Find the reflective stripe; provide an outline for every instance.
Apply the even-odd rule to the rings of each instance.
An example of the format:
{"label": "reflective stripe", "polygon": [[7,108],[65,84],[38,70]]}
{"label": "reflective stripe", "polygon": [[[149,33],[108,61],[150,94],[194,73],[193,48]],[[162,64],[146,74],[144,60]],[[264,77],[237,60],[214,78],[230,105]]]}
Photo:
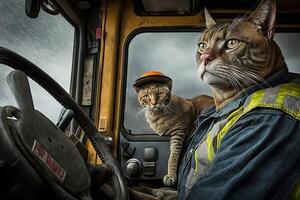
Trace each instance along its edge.
{"label": "reflective stripe", "polygon": [[[213,159],[215,155],[215,151],[214,149],[212,140],[211,135],[212,134],[208,133],[207,138],[207,158],[209,163],[211,163],[211,162]],[[198,160],[196,156],[195,159],[196,160]]]}
{"label": "reflective stripe", "polygon": [[[246,104],[245,110],[244,114],[245,113],[249,111],[258,106],[261,101],[262,101],[265,94],[265,91],[264,90],[260,90],[256,92],[250,96],[250,100],[251,99],[249,104],[247,106]],[[249,98],[248,96],[247,100]]]}
{"label": "reflective stripe", "polygon": [[[195,159],[195,172],[198,172],[198,159]],[[198,150],[195,150],[194,155],[195,158],[198,158],[197,151]]]}
{"label": "reflective stripe", "polygon": [[[208,161],[212,162],[216,152],[220,146],[223,138],[231,127],[244,115],[255,108],[260,107],[273,108],[281,110],[286,113],[299,120],[300,120],[300,84],[296,83],[289,83],[281,85],[274,88],[269,88],[257,91],[253,94],[247,98],[244,105],[236,110],[227,117],[228,122],[224,126],[216,135],[217,139],[217,144],[215,149],[213,143],[213,138],[209,137],[210,135],[208,133],[207,141],[207,145]],[[268,96],[265,95],[268,94]],[[273,97],[276,96],[276,98]]]}
{"label": "reflective stripe", "polygon": [[197,147],[194,153],[194,157],[192,158],[197,158],[194,161],[194,168],[195,170],[199,175],[200,176],[204,175],[206,171],[209,166],[209,163],[207,157],[207,153],[208,147],[207,149],[207,144],[206,139],[202,144]]}
{"label": "reflective stripe", "polygon": [[228,119],[228,121],[225,125],[220,131],[217,135],[217,150],[220,147],[222,138],[223,138],[233,124],[240,118],[243,113],[244,108],[242,107],[241,107],[235,111],[231,114],[229,116],[227,119]]}
{"label": "reflective stripe", "polygon": [[300,200],[300,182],[298,182],[295,186],[292,192],[291,197],[292,200]]}
{"label": "reflective stripe", "polygon": [[205,159],[209,160],[206,162],[209,163],[213,160],[215,153],[215,149],[217,149],[217,136],[221,130],[228,122],[229,118],[225,118],[227,119],[224,119],[215,123],[207,135],[206,142],[206,146],[207,158]]}

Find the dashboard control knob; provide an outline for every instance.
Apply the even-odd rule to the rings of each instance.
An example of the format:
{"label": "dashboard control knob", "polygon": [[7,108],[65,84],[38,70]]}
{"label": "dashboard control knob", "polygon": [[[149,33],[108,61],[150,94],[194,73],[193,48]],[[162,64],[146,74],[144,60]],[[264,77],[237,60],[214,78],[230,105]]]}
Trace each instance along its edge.
{"label": "dashboard control knob", "polygon": [[129,159],[125,164],[125,168],[126,174],[130,177],[136,177],[140,176],[140,175],[142,171],[142,169],[140,161],[138,159],[132,158],[133,159]]}

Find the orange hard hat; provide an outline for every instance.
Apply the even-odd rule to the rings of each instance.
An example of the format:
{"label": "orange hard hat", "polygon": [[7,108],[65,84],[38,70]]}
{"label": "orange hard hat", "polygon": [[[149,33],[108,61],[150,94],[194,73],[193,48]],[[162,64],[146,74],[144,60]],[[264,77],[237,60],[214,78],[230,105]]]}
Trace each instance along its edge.
{"label": "orange hard hat", "polygon": [[167,84],[171,89],[172,87],[172,79],[165,75],[161,72],[157,71],[147,71],[135,81],[134,80],[133,86],[136,90],[138,92],[140,87],[143,85],[151,83],[163,83]]}

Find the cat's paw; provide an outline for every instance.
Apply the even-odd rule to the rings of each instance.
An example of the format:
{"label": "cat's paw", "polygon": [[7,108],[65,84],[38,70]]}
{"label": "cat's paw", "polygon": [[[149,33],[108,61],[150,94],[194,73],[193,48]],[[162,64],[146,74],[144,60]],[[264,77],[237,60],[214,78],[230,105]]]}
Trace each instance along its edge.
{"label": "cat's paw", "polygon": [[165,186],[175,186],[177,180],[178,179],[174,176],[165,175],[163,179],[163,182]]}

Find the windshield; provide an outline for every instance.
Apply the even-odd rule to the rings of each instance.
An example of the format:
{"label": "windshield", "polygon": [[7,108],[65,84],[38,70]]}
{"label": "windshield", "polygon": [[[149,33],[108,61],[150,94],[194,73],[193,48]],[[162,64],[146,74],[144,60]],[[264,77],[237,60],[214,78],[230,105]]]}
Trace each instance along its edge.
{"label": "windshield", "polygon": [[[53,16],[48,14],[41,10],[39,16],[35,19],[29,18],[25,13],[25,1],[16,0],[0,1],[0,46],[7,48],[21,55],[41,68],[62,86],[68,92],[70,88],[74,35],[74,27],[61,15]],[[56,122],[61,108],[60,104],[42,88],[34,82],[30,80],[30,84],[34,101],[35,108],[44,114],[54,122]],[[0,97],[0,106],[9,105],[16,105],[12,95],[6,82],[6,75],[12,70],[9,66],[0,65],[0,86],[1,90]]]}

